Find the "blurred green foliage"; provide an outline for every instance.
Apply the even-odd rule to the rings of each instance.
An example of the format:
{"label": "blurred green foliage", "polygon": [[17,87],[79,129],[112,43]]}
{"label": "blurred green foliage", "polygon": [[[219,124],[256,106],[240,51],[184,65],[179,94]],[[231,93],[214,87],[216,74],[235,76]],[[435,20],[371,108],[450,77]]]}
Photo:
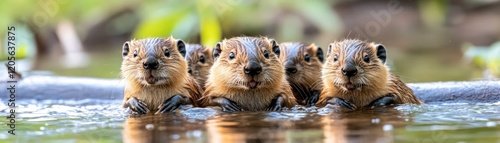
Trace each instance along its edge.
{"label": "blurred green foliage", "polygon": [[[134,31],[130,38],[163,37],[173,36],[182,39],[198,39],[189,37],[195,37],[199,34],[202,45],[212,45],[221,40],[221,30],[219,20],[214,9],[210,1],[198,0],[185,1],[183,0],[158,1],[150,1],[147,3],[137,0],[129,0],[125,1],[114,0],[110,1],[90,0],[81,1],[61,0],[42,0],[38,1],[22,0],[7,0],[0,2],[0,26],[5,27],[21,23],[31,27],[35,30],[31,32],[42,32],[48,29],[56,27],[59,21],[64,20],[69,20],[76,24],[77,31],[82,35],[86,34],[96,23],[105,19],[117,12],[124,9],[130,9],[136,13],[141,20],[135,29],[127,29],[130,31]],[[6,33],[6,28],[0,28],[2,35],[0,38],[5,39],[3,33]],[[123,24],[130,22],[126,19],[119,22]],[[20,48],[21,52],[25,52],[26,48]],[[216,1],[220,3],[225,1]],[[35,49],[33,47],[28,49]]]}
{"label": "blurred green foliage", "polygon": [[[15,30],[9,32],[13,33],[10,36],[16,37],[14,41],[10,41],[6,40],[8,38],[2,38],[3,46],[2,44],[3,47],[14,46],[16,50],[15,55],[16,59],[22,59],[28,57],[34,57],[36,53],[35,44],[32,33],[26,26],[26,25],[20,24],[18,24],[14,25],[9,25],[15,27]],[[7,59],[8,56],[10,56],[7,50],[3,49],[4,50],[0,50],[0,59]],[[9,45],[9,41],[14,43],[14,45]],[[5,36],[8,36],[7,31]]]}
{"label": "blurred green foliage", "polygon": [[[270,36],[281,41],[297,41],[327,43],[333,38],[341,34],[341,22],[331,5],[336,2],[327,0],[307,1],[298,1],[292,2],[285,0],[266,1],[260,0],[152,0],[147,2],[138,0],[112,0],[108,1],[90,0],[81,1],[65,0],[6,0],[0,2],[0,26],[5,27],[13,25],[22,30],[17,31],[18,36],[17,59],[35,56],[37,50],[34,35],[46,36],[43,45],[51,46],[44,50],[48,52],[49,57],[41,62],[35,62],[39,70],[49,70],[61,75],[75,76],[116,77],[119,67],[120,57],[104,58],[119,50],[120,44],[114,43],[113,36],[118,35],[123,37],[116,38],[121,40],[126,36],[131,39],[137,39],[151,37],[167,37],[172,36],[190,43],[198,42],[203,45],[211,47],[224,38],[246,35],[253,36]],[[104,35],[112,35],[98,41],[104,43],[93,43],[93,49],[111,49],[111,51],[98,51],[106,56],[95,53],[91,55],[90,66],[73,69],[67,69],[61,66],[57,57],[62,55],[66,52],[60,48],[57,37],[53,37],[61,21],[71,21],[81,41],[93,38],[87,35],[97,34],[95,28]],[[0,50],[5,47],[5,38],[6,28],[0,28]],[[315,27],[316,34],[305,35],[306,27]],[[5,53],[3,49],[0,53],[0,58],[5,59]],[[124,33],[128,35],[119,35]]]}
{"label": "blurred green foliage", "polygon": [[469,59],[475,65],[483,69],[486,69],[491,71],[496,77],[500,77],[500,41],[493,44],[489,47],[482,47],[474,46],[470,44],[464,44],[464,48],[465,58]]}
{"label": "blurred green foliage", "polygon": [[[101,19],[107,16],[114,11],[126,5],[137,3],[137,0],[129,1],[131,3],[124,3],[123,1],[113,0],[108,1],[90,0],[81,1],[65,0],[35,0],[37,1],[29,0],[5,0],[0,2],[0,15],[1,19],[0,26],[6,26],[18,22],[27,22],[32,25],[38,27],[36,28],[52,27],[62,19],[68,19],[76,23],[84,24],[95,22],[96,19]],[[6,30],[2,28],[1,31]]]}
{"label": "blurred green foliage", "polygon": [[[213,46],[216,42],[220,41],[224,34],[237,34],[234,36],[240,36],[244,34],[267,36],[264,27],[276,26],[273,37],[283,41],[310,40],[303,36],[303,21],[309,21],[324,37],[336,37],[340,32],[341,23],[338,17],[329,4],[331,1],[322,0],[314,1],[296,1],[292,3],[286,0],[264,1],[224,0],[194,0],[188,1],[178,0],[168,1],[169,2],[158,1],[142,4],[139,9],[140,15],[143,19],[135,31],[134,38],[140,38],[153,37],[158,36],[163,37],[173,35],[177,38],[186,39],[200,39],[200,43],[206,46]],[[298,21],[292,21],[295,19],[302,19]]]}
{"label": "blurred green foliage", "polygon": [[[74,76],[117,77],[121,58],[118,53],[121,45],[127,38],[132,39],[151,37],[165,37],[172,36],[190,43],[198,42],[209,47],[224,38],[246,35],[251,36],[269,36],[281,42],[298,41],[319,45],[324,47],[333,41],[346,37],[347,31],[354,38],[357,33],[351,32],[353,27],[365,26],[370,20],[375,21],[370,12],[388,9],[386,1],[312,0],[314,1],[302,0],[293,1],[285,0],[153,0],[148,1],[134,0],[111,0],[107,1],[91,0],[5,0],[0,2],[0,50],[5,46],[5,35],[8,25],[18,24],[35,27],[34,32],[50,35],[61,21],[69,21],[73,24],[87,51],[92,52],[89,60],[90,66],[73,69],[67,69],[61,66],[57,57],[64,54],[53,36],[46,39],[51,53],[47,53],[51,59],[36,63],[38,70],[49,70],[61,75]],[[392,16],[391,27],[382,27],[382,33],[371,40],[403,49],[403,50],[390,50],[395,56],[390,57],[396,61],[394,66],[399,75],[408,76],[411,81],[462,80],[471,78],[472,68],[464,64],[454,62],[462,56],[460,51],[452,48],[446,49],[445,46],[458,47],[463,41],[450,41],[454,36],[448,34],[448,30],[457,30],[449,27],[443,27],[449,17],[450,4],[456,1],[444,0],[422,0],[420,1],[402,1],[405,12]],[[492,53],[480,48],[470,48],[466,53],[475,64],[484,69],[489,69],[499,76],[498,61]],[[29,35],[29,28],[27,34],[19,30],[19,36],[31,42],[19,42],[17,58],[33,56],[36,52],[34,38],[25,37],[21,35]],[[468,5],[485,5],[483,1],[463,0]],[[5,54],[3,49],[0,53],[0,59],[5,59]],[[445,56],[439,56],[443,52],[450,52],[454,52]],[[407,18],[407,24],[404,17],[415,16],[416,20],[411,19],[415,17]]]}
{"label": "blurred green foliage", "polygon": [[422,0],[418,1],[418,2],[420,9],[421,7],[420,14],[421,12],[421,17],[426,25],[430,27],[437,27],[445,23],[446,17],[446,9],[447,11],[449,1],[447,0]]}
{"label": "blurred green foliage", "polygon": [[221,26],[215,11],[211,6],[210,1],[204,0],[194,0],[190,1],[176,0],[177,1],[160,2],[156,2],[145,4],[141,11],[140,15],[144,17],[135,31],[134,38],[161,37],[167,37],[173,35],[177,38],[181,38],[182,39],[195,36],[199,33],[201,40],[201,44],[210,46],[221,40]]}
{"label": "blurred green foliage", "polygon": [[[63,20],[68,20],[74,23],[81,38],[96,24],[109,18],[123,10],[131,10],[139,19],[139,24],[132,29],[125,29],[133,33],[129,38],[166,37],[171,36],[191,42],[199,42],[206,46],[211,46],[220,41],[224,34],[236,34],[237,36],[245,34],[269,36],[262,27],[275,26],[274,38],[289,41],[293,41],[301,39],[311,40],[315,37],[303,37],[304,24],[309,24],[317,28],[321,36],[328,37],[337,37],[340,32],[341,22],[330,4],[335,2],[325,0],[311,1],[297,1],[292,3],[286,0],[266,1],[224,0],[156,0],[145,2],[138,0],[128,0],[124,1],[114,0],[109,1],[89,0],[82,1],[62,0],[41,0],[37,1],[23,0],[7,0],[1,1],[0,15],[2,20],[0,26],[5,26],[20,23],[26,24],[38,31],[32,32],[42,32],[55,27]],[[119,29],[120,25],[126,25],[131,22],[130,19],[122,19],[111,28]],[[0,29],[2,33],[6,29]],[[22,9],[15,8],[22,7]]]}

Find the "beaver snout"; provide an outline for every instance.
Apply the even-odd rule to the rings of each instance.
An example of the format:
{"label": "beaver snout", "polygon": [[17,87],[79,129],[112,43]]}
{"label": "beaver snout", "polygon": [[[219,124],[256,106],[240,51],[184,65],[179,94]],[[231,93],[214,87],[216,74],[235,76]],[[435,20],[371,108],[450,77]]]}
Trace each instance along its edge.
{"label": "beaver snout", "polygon": [[352,77],[356,75],[358,71],[357,70],[355,66],[351,65],[347,66],[342,69],[343,76],[344,75],[348,77]]}
{"label": "beaver snout", "polygon": [[250,76],[254,76],[260,74],[262,70],[262,68],[258,62],[252,61],[253,62],[249,62],[244,68],[245,75],[246,74]]}
{"label": "beaver snout", "polygon": [[144,70],[145,69],[150,70],[154,70],[158,68],[159,64],[157,60],[156,59],[152,57],[148,57],[146,61],[146,62],[143,63]]}
{"label": "beaver snout", "polygon": [[287,73],[292,74],[296,73],[297,72],[297,68],[293,62],[289,61],[285,62],[284,66]]}

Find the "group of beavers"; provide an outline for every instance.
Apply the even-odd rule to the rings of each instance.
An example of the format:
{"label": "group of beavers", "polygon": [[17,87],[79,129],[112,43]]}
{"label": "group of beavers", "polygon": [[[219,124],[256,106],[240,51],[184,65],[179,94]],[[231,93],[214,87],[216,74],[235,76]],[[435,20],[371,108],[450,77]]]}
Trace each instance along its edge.
{"label": "group of beavers", "polygon": [[414,96],[413,91],[408,87],[396,76],[390,73],[385,64],[387,53],[383,45],[352,39],[347,39],[329,44],[325,55],[322,48],[313,44],[308,44],[292,42],[279,44],[273,39],[265,37],[235,37],[218,42],[212,49],[196,44],[187,44],[180,39],[168,38],[151,38],[127,41],[122,45],[122,56],[121,75],[126,81],[123,106],[138,114],[170,112],[185,104],[190,104],[196,107],[204,107],[215,106],[226,112],[241,111],[281,111],[285,106],[289,108],[297,104],[307,106],[323,106],[331,104],[352,110],[369,107],[406,103],[421,104],[420,100]]}

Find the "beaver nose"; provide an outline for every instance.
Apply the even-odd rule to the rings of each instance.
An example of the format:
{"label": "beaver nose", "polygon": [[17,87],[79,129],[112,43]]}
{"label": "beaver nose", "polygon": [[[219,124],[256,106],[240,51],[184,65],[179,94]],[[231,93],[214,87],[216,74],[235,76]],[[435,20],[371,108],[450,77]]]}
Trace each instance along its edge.
{"label": "beaver nose", "polygon": [[357,71],[356,67],[352,66],[347,66],[347,67],[342,69],[342,73],[348,77],[351,77],[356,75],[357,73]]}
{"label": "beaver nose", "polygon": [[157,69],[159,65],[158,61],[154,58],[148,58],[146,62],[144,63],[143,64],[144,69],[152,70]]}
{"label": "beaver nose", "polygon": [[284,66],[287,73],[296,73],[297,71],[297,69],[293,62],[290,61],[286,61]]}
{"label": "beaver nose", "polygon": [[262,68],[259,63],[255,62],[251,62],[245,66],[244,69],[245,74],[252,76],[260,74],[262,70]]}
{"label": "beaver nose", "polygon": [[291,73],[296,73],[297,72],[297,68],[295,67],[286,67],[286,72]]}

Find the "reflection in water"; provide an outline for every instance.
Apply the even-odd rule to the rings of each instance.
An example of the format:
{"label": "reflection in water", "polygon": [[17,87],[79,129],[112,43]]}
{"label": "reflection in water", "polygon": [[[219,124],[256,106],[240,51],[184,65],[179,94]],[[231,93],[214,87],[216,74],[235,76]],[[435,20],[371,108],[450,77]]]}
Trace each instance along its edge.
{"label": "reflection in water", "polygon": [[234,114],[228,114],[217,117],[208,121],[206,124],[207,131],[209,135],[207,139],[211,142],[227,143],[242,142],[283,142],[286,137],[287,132],[286,132],[285,128],[289,128],[290,125],[289,122],[285,121],[281,123],[265,122],[261,121],[264,119],[258,117],[266,117],[266,115],[257,113],[244,113],[248,116],[241,116]]}
{"label": "reflection in water", "polygon": [[[0,132],[0,142],[39,142],[122,142],[176,142],[288,142],[292,143],[341,142],[500,142],[500,103],[482,103],[474,104],[452,103],[416,105],[401,105],[396,107],[380,108],[358,111],[345,112],[330,107],[318,109],[314,107],[309,108],[297,107],[285,112],[251,112],[221,113],[209,108],[196,108],[186,107],[173,113],[135,117],[125,117],[121,112],[121,100],[96,102],[92,100],[72,101],[62,100],[40,101],[29,100],[16,102],[17,124],[16,136],[12,136],[5,132]],[[6,116],[9,111],[5,103],[0,102],[0,116]],[[5,120],[0,120],[0,124],[5,125]]]}
{"label": "reflection in water", "polygon": [[[322,136],[318,129],[320,124],[316,123],[312,120],[308,121],[301,120],[293,117],[299,114],[291,114],[272,112],[242,112],[244,113],[232,114],[227,114],[213,118],[207,121],[206,126],[208,134],[208,140],[211,142],[225,142],[229,143],[238,142],[317,142],[321,140]],[[310,119],[316,118],[318,117],[310,117]]]}
{"label": "reflection in water", "polygon": [[[139,117],[132,117],[127,119],[124,126],[123,136],[125,142],[158,142],[170,140],[181,142],[214,142],[218,143],[249,142],[329,142],[333,143],[340,142],[394,142],[393,128],[399,128],[411,123],[409,117],[394,108],[378,108],[376,109],[346,112],[327,109],[320,109],[334,112],[323,115],[298,110],[291,112],[253,112],[223,113],[204,120],[196,119],[188,119],[193,116],[185,116],[187,112],[191,115],[192,109],[184,110],[182,116],[180,112],[158,115],[151,115]],[[212,109],[204,109],[203,110],[209,111]]]}
{"label": "reflection in water", "polygon": [[124,124],[123,135],[123,141],[133,143],[141,143],[173,141],[178,142],[203,142],[206,138],[204,125],[206,120],[212,116],[216,115],[216,111],[211,109],[201,108],[185,108],[179,112],[151,115],[138,116],[136,117],[132,116],[127,118]]}
{"label": "reflection in water", "polygon": [[340,113],[334,112],[322,117],[321,121],[324,126],[323,127],[324,136],[325,136],[324,142],[334,143],[351,142],[394,142],[393,128],[398,128],[410,123],[409,117],[405,117],[401,112],[392,108],[375,108],[377,109],[364,110]]}

